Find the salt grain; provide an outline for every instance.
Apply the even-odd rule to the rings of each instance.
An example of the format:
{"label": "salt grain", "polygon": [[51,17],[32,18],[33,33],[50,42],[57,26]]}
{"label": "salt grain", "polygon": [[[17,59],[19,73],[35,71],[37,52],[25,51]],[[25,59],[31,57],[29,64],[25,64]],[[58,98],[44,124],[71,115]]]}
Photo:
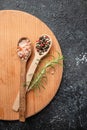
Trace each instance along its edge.
{"label": "salt grain", "polygon": [[83,51],[80,55],[75,58],[76,62],[76,66],[80,65],[78,64],[83,64],[87,62],[87,53],[85,52],[84,54]]}

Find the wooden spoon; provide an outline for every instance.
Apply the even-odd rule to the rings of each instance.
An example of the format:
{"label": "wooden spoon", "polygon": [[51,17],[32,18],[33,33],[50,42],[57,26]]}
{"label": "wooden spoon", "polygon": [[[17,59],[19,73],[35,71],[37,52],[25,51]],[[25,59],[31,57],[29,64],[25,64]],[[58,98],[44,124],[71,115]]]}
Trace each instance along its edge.
{"label": "wooden spoon", "polygon": [[20,95],[18,92],[18,96],[19,98],[17,99],[21,99],[19,101],[19,107],[20,105],[19,110],[19,120],[23,122],[25,121],[26,111],[26,87],[24,85],[26,81],[26,65],[27,61],[29,58],[31,54],[31,44],[28,38],[21,38],[18,43],[17,49],[17,53],[21,60],[20,59],[21,63],[21,67],[20,80]]}
{"label": "wooden spoon", "polygon": [[[34,51],[35,49],[35,55],[32,63],[31,64],[26,76],[26,92],[30,91],[29,90],[29,86],[33,76],[38,64],[43,57],[47,55],[52,45],[52,41],[50,37],[51,36],[49,36],[45,34],[43,35],[42,35],[39,39],[43,36],[47,36],[49,38],[49,42],[50,42],[49,48],[47,48],[47,50],[41,53],[42,52],[38,52],[38,48],[36,48],[38,43],[37,41],[36,44]],[[18,102],[19,98],[18,100],[19,97],[17,97],[14,105],[13,108],[14,111],[18,111],[19,107],[19,100]]]}
{"label": "wooden spoon", "polygon": [[50,37],[51,36],[49,36],[45,34],[43,35],[39,38],[40,40],[40,38],[45,36],[50,39],[49,40],[50,43],[48,47],[50,47],[45,49],[47,50],[44,50],[44,46],[42,46],[42,51],[44,52],[38,51],[37,44],[40,42],[38,41],[37,41],[35,49],[35,55],[32,63],[31,64],[31,65],[27,73],[26,78],[26,84],[27,82],[26,91],[28,92],[30,90],[29,87],[31,81],[33,77],[35,71],[38,65],[38,64],[43,57],[47,55],[52,45],[52,41]]}

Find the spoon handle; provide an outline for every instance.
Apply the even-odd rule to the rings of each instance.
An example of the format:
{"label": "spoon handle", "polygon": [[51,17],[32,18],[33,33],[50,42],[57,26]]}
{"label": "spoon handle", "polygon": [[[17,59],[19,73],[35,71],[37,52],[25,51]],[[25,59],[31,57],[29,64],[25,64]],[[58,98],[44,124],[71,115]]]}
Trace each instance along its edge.
{"label": "spoon handle", "polygon": [[20,80],[20,90],[19,103],[19,120],[22,122],[24,122],[26,117],[26,89],[25,85],[26,79],[26,62],[25,61],[21,61],[21,67]]}
{"label": "spoon handle", "polygon": [[[34,58],[32,63],[31,64],[26,76],[26,82],[27,84],[26,89],[26,93],[29,89],[28,86],[29,86],[35,71],[40,60],[40,59],[41,58],[36,55]],[[19,91],[17,95],[17,96],[14,102],[12,109],[17,112],[19,109]]]}
{"label": "spoon handle", "polygon": [[37,54],[34,58],[32,63],[31,63],[30,67],[27,72],[26,77],[26,91],[30,90],[29,89],[29,86],[33,77],[35,71],[37,67],[40,60],[40,58]]}
{"label": "spoon handle", "polygon": [[16,98],[13,104],[12,109],[17,112],[19,109],[19,99],[20,95],[18,90],[18,92]]}

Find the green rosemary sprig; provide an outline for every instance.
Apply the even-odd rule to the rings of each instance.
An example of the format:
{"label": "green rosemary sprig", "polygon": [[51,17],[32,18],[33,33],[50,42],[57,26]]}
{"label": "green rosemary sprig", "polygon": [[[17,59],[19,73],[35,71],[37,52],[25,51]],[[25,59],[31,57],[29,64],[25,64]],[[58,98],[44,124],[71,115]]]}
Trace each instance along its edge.
{"label": "green rosemary sprig", "polygon": [[49,68],[54,68],[55,70],[55,65],[57,64],[61,64],[60,61],[64,59],[62,55],[61,57],[59,53],[58,52],[58,56],[56,59],[53,55],[53,59],[46,63],[45,65],[35,77],[31,82],[30,87],[29,85],[28,91],[37,89],[41,89],[39,88],[41,87],[45,88],[43,84],[45,83],[43,82],[47,82],[47,78],[46,75],[48,67]]}

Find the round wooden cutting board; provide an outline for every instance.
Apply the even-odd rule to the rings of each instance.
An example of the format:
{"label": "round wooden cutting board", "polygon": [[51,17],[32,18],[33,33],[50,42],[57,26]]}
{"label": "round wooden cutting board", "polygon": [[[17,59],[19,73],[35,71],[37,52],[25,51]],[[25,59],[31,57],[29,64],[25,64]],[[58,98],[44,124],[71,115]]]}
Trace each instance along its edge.
{"label": "round wooden cutting board", "polygon": [[[41,21],[35,17],[27,13],[19,11],[7,10],[2,10],[4,11],[0,11],[0,119],[5,120],[15,120],[19,119],[19,114],[18,112],[14,112],[12,109],[13,104],[19,90],[20,82],[20,61],[18,57],[16,52],[17,44],[18,40],[22,37],[27,37],[31,40],[32,44],[32,49],[35,45],[35,43],[38,38],[43,34],[47,34],[51,36],[53,43],[52,47],[49,54],[51,54],[57,57],[57,51],[62,55],[60,47],[58,42],[51,30]],[[32,91],[27,94],[27,113],[26,117],[28,117],[35,114],[44,108],[52,99],[56,93],[59,87],[61,81],[63,69],[63,67],[59,65],[56,65],[54,74],[50,72],[52,71],[51,69],[49,73],[47,73],[47,82],[45,85],[45,89],[41,88],[41,91],[38,91],[37,89],[37,93],[36,93]],[[41,68],[49,58],[45,57],[38,66],[37,71]],[[34,50],[32,50],[32,55],[28,62],[27,69],[28,69],[33,59],[34,55]]]}

